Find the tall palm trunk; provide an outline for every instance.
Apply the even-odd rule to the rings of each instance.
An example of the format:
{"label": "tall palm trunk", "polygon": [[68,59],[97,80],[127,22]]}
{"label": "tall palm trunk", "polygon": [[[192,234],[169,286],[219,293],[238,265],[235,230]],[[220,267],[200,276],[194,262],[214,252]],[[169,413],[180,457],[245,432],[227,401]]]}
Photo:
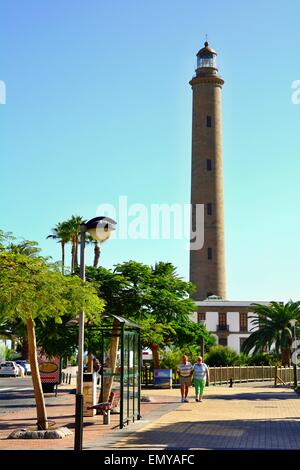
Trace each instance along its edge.
{"label": "tall palm trunk", "polygon": [[98,265],[100,257],[100,247],[97,241],[95,242],[94,253],[94,260],[93,267],[96,268],[98,267]]}
{"label": "tall palm trunk", "polygon": [[75,238],[75,247],[74,264],[74,268],[77,268],[78,266],[78,236],[76,233]]}
{"label": "tall palm trunk", "polygon": [[75,269],[75,249],[76,251],[75,245],[76,241],[75,243],[75,237],[76,236],[72,235],[72,241],[71,258],[71,273],[74,273]]}
{"label": "tall palm trunk", "polygon": [[281,361],[283,366],[290,366],[290,362],[291,356],[290,349],[288,348],[282,348],[281,355]]}
{"label": "tall palm trunk", "polygon": [[39,430],[44,430],[48,429],[48,424],[45,403],[39,371],[38,366],[37,353],[36,340],[35,329],[34,324],[31,318],[26,321],[27,332],[28,334],[29,358],[31,369],[32,381],[33,385],[36,404],[37,416],[37,426]]}
{"label": "tall palm trunk", "polygon": [[65,241],[63,240],[61,240],[62,257],[62,275],[64,275],[65,258]]}

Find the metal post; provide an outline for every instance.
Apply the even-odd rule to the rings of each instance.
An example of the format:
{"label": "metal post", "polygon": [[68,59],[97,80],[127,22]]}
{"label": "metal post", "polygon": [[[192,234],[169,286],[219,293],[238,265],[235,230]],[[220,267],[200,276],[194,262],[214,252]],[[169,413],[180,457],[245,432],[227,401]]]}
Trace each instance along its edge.
{"label": "metal post", "polygon": [[140,405],[141,393],[141,369],[142,359],[141,361],[142,353],[140,339],[140,331],[138,331],[138,412],[137,419],[140,420],[141,418],[141,409]]}
{"label": "metal post", "polygon": [[293,360],[294,376],[294,389],[296,390],[298,386],[298,374],[297,363],[296,348],[297,350],[296,343],[296,325],[293,326],[293,331],[294,347],[294,353],[295,363]]}
{"label": "metal post", "polygon": [[120,337],[121,347],[121,361],[120,382],[120,419],[119,426],[121,430],[124,426],[124,421],[123,417],[124,411],[124,324],[122,324],[121,327]]}
{"label": "metal post", "polygon": [[[78,351],[78,367],[77,382],[75,412],[75,431],[74,450],[82,451],[83,425],[83,367],[84,345],[84,310],[81,310],[79,317],[79,328]],[[80,226],[80,238],[81,242],[80,253],[80,276],[83,281],[85,281],[85,262],[84,258],[86,226],[84,224]]]}

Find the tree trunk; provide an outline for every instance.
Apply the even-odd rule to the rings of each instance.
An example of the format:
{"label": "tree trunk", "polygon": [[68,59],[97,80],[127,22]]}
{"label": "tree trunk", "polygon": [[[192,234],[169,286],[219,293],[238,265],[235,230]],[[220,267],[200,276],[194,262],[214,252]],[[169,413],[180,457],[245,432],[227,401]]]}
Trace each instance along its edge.
{"label": "tree trunk", "polygon": [[31,369],[31,373],[36,405],[37,417],[37,426],[39,430],[48,430],[48,423],[46,410],[45,403],[39,371],[38,365],[37,354],[36,340],[34,323],[31,318],[26,321],[27,332],[28,334],[29,358]]}
{"label": "tree trunk", "polygon": [[112,389],[114,380],[114,374],[116,370],[117,354],[118,349],[119,345],[119,337],[120,331],[119,324],[118,320],[114,319],[113,322],[112,334],[110,346],[110,351],[108,361],[108,369],[107,371],[110,375],[104,378],[103,383],[103,401],[107,402]]}
{"label": "tree trunk", "polygon": [[64,275],[65,258],[65,243],[62,239],[61,243],[62,255],[62,275]]}
{"label": "tree trunk", "polygon": [[75,245],[74,236],[72,236],[72,241],[71,258],[71,273],[74,273],[75,269]]}
{"label": "tree trunk", "polygon": [[96,268],[98,267],[98,265],[100,257],[100,246],[99,246],[98,242],[95,243],[94,252],[94,260],[93,267]]}
{"label": "tree trunk", "polygon": [[88,363],[87,372],[91,372],[89,373],[93,372],[93,355],[90,351],[88,354]]}
{"label": "tree trunk", "polygon": [[283,366],[290,366],[290,360],[291,358],[290,349],[288,348],[284,349],[282,349],[281,354],[281,361]]}
{"label": "tree trunk", "polygon": [[79,236],[75,235],[75,247],[74,264],[74,268],[77,268],[78,266],[78,237]]}
{"label": "tree trunk", "polygon": [[21,344],[21,355],[22,359],[26,359],[27,361],[29,354],[28,339],[25,335],[22,339]]}
{"label": "tree trunk", "polygon": [[151,348],[153,358],[154,368],[156,369],[160,369],[160,360],[158,352],[159,349],[158,345],[152,343]]}

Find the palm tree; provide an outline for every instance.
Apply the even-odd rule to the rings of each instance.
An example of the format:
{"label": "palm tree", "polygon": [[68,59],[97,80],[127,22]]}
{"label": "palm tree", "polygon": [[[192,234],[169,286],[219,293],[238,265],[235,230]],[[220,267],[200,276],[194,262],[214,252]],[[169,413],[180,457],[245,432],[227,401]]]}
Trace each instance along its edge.
{"label": "palm tree", "polygon": [[46,239],[51,238],[57,240],[61,244],[62,256],[62,274],[64,274],[65,262],[65,247],[66,243],[69,243],[71,239],[71,234],[69,224],[69,223],[65,221],[60,223],[58,223],[52,230],[52,234],[46,237],[48,238]]}
{"label": "palm tree", "polygon": [[72,252],[71,271],[73,274],[75,270],[78,266],[78,246],[79,242],[80,226],[84,221],[84,219],[80,216],[75,216],[73,215],[66,223],[68,227],[71,239],[72,245]]}
{"label": "palm tree", "polygon": [[291,352],[291,348],[293,337],[290,322],[293,319],[300,320],[300,302],[292,302],[291,300],[285,304],[276,302],[272,302],[268,305],[253,304],[253,312],[257,316],[251,317],[253,326],[252,330],[256,330],[245,340],[242,346],[242,351],[248,355],[253,349],[253,354],[262,352],[266,346],[270,349],[274,345],[276,354],[281,355],[282,366],[290,365]]}
{"label": "palm tree", "polygon": [[96,268],[98,267],[101,251],[100,248],[100,244],[101,242],[97,240],[94,240],[88,233],[86,236],[86,244],[90,244],[94,245],[94,256],[93,267]]}
{"label": "palm tree", "polygon": [[40,254],[41,250],[38,246],[38,242],[28,240],[24,240],[18,243],[10,243],[7,248],[7,251],[14,254],[21,254],[29,256],[34,258],[36,257]]}

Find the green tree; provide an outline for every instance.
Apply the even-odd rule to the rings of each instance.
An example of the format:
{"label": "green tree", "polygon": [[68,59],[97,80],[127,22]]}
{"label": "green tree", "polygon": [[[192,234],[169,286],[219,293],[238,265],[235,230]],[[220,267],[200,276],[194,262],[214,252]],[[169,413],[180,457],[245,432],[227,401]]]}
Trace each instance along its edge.
{"label": "green tree", "polygon": [[253,312],[256,316],[251,317],[253,326],[252,330],[256,329],[244,342],[242,346],[242,351],[248,354],[252,351],[254,354],[263,352],[267,346],[270,351],[273,346],[276,354],[281,356],[282,366],[290,365],[292,338],[292,330],[290,324],[290,320],[295,319],[300,321],[300,302],[289,301],[285,304],[271,301],[270,305],[253,304]]}
{"label": "green tree", "polygon": [[147,347],[151,349],[153,356],[154,368],[159,369],[160,367],[160,362],[159,349],[164,347],[169,344],[176,333],[170,324],[162,323],[158,323],[154,317],[150,316],[139,321],[141,328],[141,343],[143,348]]}
{"label": "green tree", "polygon": [[[88,279],[93,279],[98,285],[100,295],[106,302],[106,310],[110,313],[118,315],[122,315],[139,323],[144,320],[150,318],[154,319],[157,324],[169,324],[174,320],[180,319],[184,321],[188,321],[189,317],[195,310],[195,303],[188,297],[194,290],[194,286],[190,283],[181,280],[177,275],[174,266],[170,263],[159,262],[153,267],[134,261],[130,261],[116,265],[113,272],[101,267],[97,269],[91,268],[87,268],[86,274]],[[152,341],[151,347],[157,366],[159,362],[158,355],[159,345]]]}
{"label": "green tree", "polygon": [[38,429],[47,429],[48,425],[44,397],[42,391],[37,359],[35,324],[37,318],[42,322],[49,318],[54,318],[56,323],[62,323],[61,317],[65,314],[77,315],[83,307],[87,316],[95,315],[103,310],[103,303],[96,294],[92,285],[83,283],[78,277],[63,277],[56,268],[51,266],[41,258],[34,258],[21,254],[16,254],[3,251],[0,255],[0,309],[4,317],[10,320],[21,319],[26,326],[28,336],[29,356],[37,411]]}
{"label": "green tree", "polygon": [[40,256],[40,254],[41,250],[36,241],[24,240],[20,241],[22,242],[16,243],[11,243],[7,246],[6,250],[11,253],[16,254],[21,254],[32,257],[36,257]]}
{"label": "green tree", "polygon": [[202,347],[202,341],[204,341],[204,349],[207,350],[211,347],[216,344],[216,340],[211,333],[209,333],[204,325],[197,323],[193,321],[188,318],[176,320],[171,320],[170,324],[175,332],[175,336],[172,338],[172,343],[176,346],[182,349],[189,345],[199,348],[199,354]]}

